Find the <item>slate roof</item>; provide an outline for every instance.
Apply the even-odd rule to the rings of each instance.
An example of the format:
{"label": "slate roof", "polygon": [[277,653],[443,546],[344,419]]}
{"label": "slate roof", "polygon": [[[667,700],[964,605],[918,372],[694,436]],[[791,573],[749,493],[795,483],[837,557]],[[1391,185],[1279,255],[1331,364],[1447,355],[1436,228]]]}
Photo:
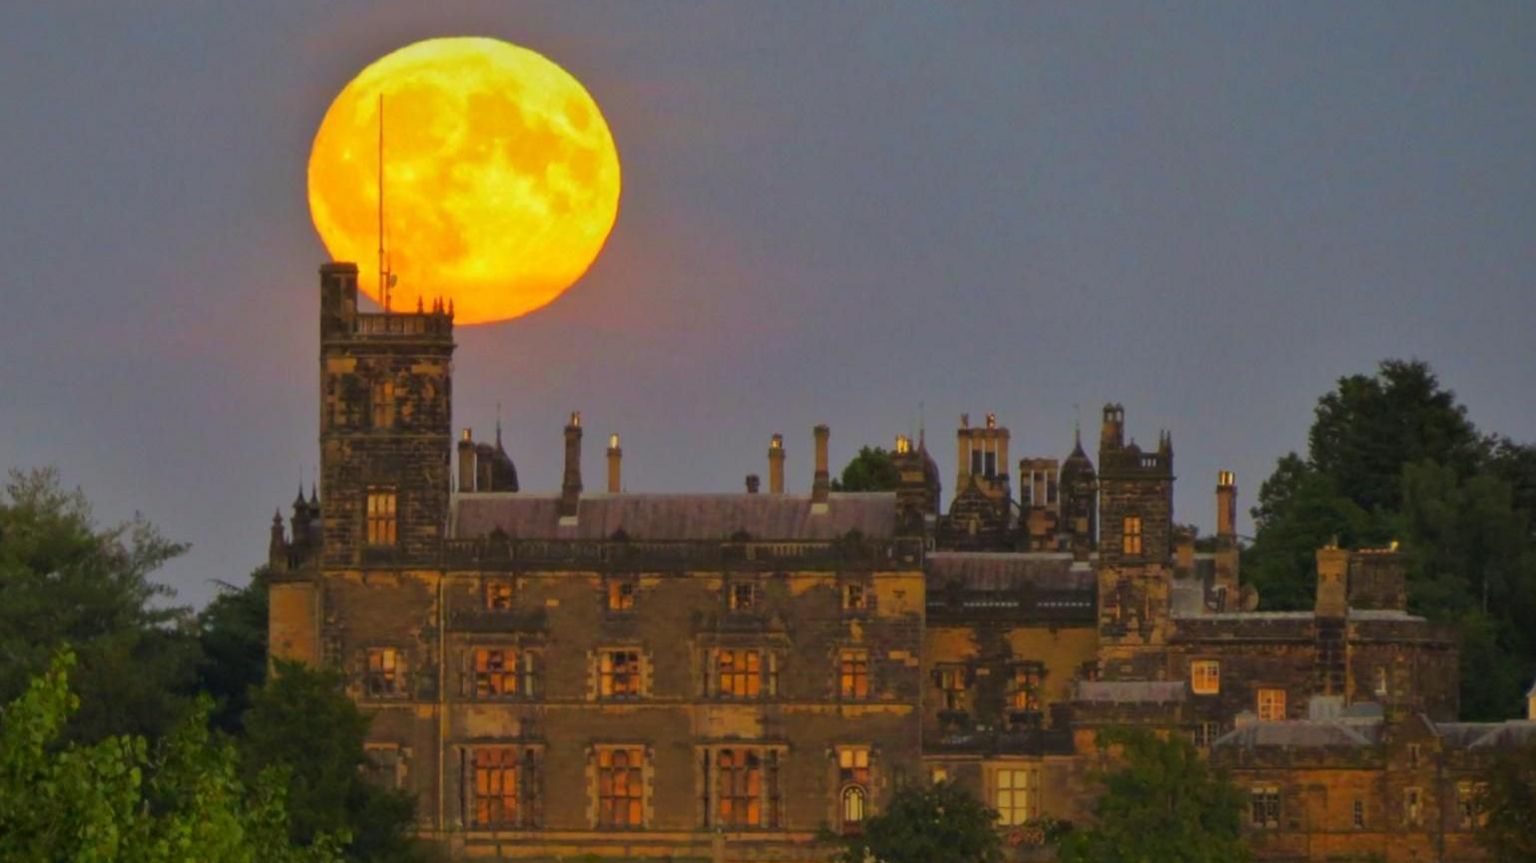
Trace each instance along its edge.
{"label": "slate roof", "polygon": [[1183,681],[1081,681],[1077,684],[1075,700],[1083,702],[1132,703],[1173,703],[1187,700],[1187,687]]}
{"label": "slate roof", "polygon": [[454,495],[452,506],[452,536],[459,539],[479,538],[500,529],[513,539],[608,539],[622,529],[624,535],[633,540],[724,541],[743,530],[755,541],[813,541],[837,539],[856,529],[867,539],[890,539],[896,526],[896,506],[894,493],[832,493],[824,513],[813,514],[809,495],[733,494],[585,494],[580,498],[576,525],[559,524],[559,494],[471,494]]}
{"label": "slate roof", "polygon": [[929,584],[936,589],[955,584],[970,591],[1015,591],[1034,588],[1038,590],[1095,592],[1097,588],[1096,576],[1090,567],[1074,569],[1071,553],[1055,553],[930,552],[926,558]]}
{"label": "slate roof", "polygon": [[1475,749],[1503,749],[1536,744],[1536,721],[1516,720],[1496,723],[1439,723],[1435,725],[1436,731],[1447,744],[1458,748]]}
{"label": "slate roof", "polygon": [[1375,745],[1379,740],[1379,724],[1346,723],[1333,720],[1291,720],[1287,721],[1256,721],[1228,732],[1213,743],[1214,747],[1240,747],[1250,749],[1272,747],[1334,748],[1353,748]]}

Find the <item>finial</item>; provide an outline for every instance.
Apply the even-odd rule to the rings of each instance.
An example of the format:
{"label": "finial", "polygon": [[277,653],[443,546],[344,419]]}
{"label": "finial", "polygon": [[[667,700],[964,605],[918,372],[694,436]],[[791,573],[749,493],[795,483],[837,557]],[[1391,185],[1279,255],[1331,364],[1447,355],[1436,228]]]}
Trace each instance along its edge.
{"label": "finial", "polygon": [[275,509],[274,514],[273,522],[274,526],[281,526],[283,520],[281,514],[280,509]]}
{"label": "finial", "polygon": [[454,317],[454,303],[452,297],[450,297],[448,303],[447,315],[450,317]]}
{"label": "finial", "polygon": [[423,313],[423,300],[422,296],[418,293],[416,310],[418,314]]}
{"label": "finial", "polygon": [[317,485],[313,482],[311,488],[310,502],[311,506],[318,506],[318,502]]}
{"label": "finial", "polygon": [[499,450],[501,446],[501,402],[496,402],[496,414],[495,435],[496,445]]}

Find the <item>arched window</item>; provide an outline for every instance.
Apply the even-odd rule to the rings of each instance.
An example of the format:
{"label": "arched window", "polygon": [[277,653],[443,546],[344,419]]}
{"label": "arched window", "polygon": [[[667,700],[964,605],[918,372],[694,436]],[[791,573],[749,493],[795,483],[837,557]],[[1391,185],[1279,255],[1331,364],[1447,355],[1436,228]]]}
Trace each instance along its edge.
{"label": "arched window", "polygon": [[847,786],[842,792],[842,821],[845,829],[852,827],[856,828],[865,820],[867,797],[866,792],[861,786]]}

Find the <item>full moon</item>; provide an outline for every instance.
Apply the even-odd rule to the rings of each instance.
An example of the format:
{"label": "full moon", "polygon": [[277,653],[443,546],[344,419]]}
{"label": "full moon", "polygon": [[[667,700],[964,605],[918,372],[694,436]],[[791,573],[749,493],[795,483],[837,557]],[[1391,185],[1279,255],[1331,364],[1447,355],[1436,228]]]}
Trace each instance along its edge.
{"label": "full moon", "polygon": [[383,238],[388,270],[396,277],[390,303],[396,310],[414,310],[417,300],[452,299],[457,323],[477,324],[515,318],[546,306],[579,279],[597,257],[616,219],[621,189],[619,158],[610,130],[594,99],[572,75],[538,53],[494,38],[429,39],[394,51],[363,69],[332,102],[315,137],[308,167],[308,198],[313,222],[332,259],[358,263],[360,290],[382,303],[379,274],[381,163]]}

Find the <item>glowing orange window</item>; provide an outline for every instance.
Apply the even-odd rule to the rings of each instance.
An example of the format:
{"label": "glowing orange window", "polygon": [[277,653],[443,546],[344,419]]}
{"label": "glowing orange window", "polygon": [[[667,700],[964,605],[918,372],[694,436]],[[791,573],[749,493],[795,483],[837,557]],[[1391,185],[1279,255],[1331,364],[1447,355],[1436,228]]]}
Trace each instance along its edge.
{"label": "glowing orange window", "polygon": [[614,828],[643,827],[643,751],[637,747],[603,748],[598,751],[598,820],[600,826]]}

